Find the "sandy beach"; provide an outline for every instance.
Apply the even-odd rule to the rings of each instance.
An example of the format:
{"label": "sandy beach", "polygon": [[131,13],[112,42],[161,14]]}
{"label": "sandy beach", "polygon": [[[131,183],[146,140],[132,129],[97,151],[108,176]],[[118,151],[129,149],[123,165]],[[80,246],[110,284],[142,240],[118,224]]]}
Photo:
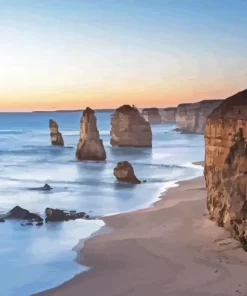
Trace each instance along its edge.
{"label": "sandy beach", "polygon": [[246,279],[247,261],[247,255],[240,247],[238,242],[229,238],[229,233],[223,229],[216,226],[214,222],[208,219],[206,208],[206,191],[203,176],[189,181],[180,182],[178,187],[168,190],[161,199],[151,207],[147,209],[103,218],[108,228],[113,229],[113,231],[95,236],[85,241],[83,249],[78,253],[78,262],[93,267],[90,271],[80,274],[56,288],[34,295],[45,296],[66,296],[70,295],[77,296],[86,295],[93,296],[97,295],[108,296],[202,296],[215,295],[219,296],[236,295],[247,295],[247,283]]}

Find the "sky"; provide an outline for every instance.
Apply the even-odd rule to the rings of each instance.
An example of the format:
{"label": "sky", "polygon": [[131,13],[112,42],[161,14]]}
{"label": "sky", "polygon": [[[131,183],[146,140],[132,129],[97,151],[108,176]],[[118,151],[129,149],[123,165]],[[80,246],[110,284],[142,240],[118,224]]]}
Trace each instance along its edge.
{"label": "sky", "polygon": [[84,0],[0,0],[0,111],[21,111],[63,109],[82,109],[88,106],[92,108],[115,108],[125,104],[134,104],[138,107],[164,107],[175,106],[183,102],[194,102],[206,99],[223,99],[237,92],[247,88],[247,17],[247,0]]}

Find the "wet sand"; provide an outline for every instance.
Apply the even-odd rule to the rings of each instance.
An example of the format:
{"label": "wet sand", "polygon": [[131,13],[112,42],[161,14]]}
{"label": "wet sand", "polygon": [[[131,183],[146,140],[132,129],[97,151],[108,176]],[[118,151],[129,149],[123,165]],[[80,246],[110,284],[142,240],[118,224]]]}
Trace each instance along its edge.
{"label": "wet sand", "polygon": [[[84,246],[78,253],[78,262],[93,267],[90,271],[78,275],[58,287],[34,295],[45,296],[79,296],[83,295],[94,296],[98,295],[105,296],[202,296],[215,295],[219,296],[236,295],[247,295],[247,282],[246,278],[247,262],[247,253],[241,249],[238,242],[229,238],[229,233],[223,229],[216,226],[214,222],[209,220],[206,213],[206,191],[203,176],[189,181],[180,182],[178,187],[168,190],[163,197],[151,207],[146,209],[102,218],[107,224],[102,233],[85,241]],[[109,232],[109,227],[114,230]]]}

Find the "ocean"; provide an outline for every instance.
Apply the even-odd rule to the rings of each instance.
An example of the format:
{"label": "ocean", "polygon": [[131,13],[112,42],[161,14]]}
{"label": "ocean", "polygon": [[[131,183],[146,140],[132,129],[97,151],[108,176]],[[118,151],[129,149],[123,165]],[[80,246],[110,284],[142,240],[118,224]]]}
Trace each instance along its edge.
{"label": "ocean", "polygon": [[[79,162],[75,160],[76,146],[78,142],[81,112],[45,112],[43,113],[0,113],[0,212],[5,212],[18,205],[33,212],[37,212],[43,215],[45,208],[49,207],[87,212],[91,215],[105,215],[130,211],[148,206],[158,199],[161,193],[171,187],[178,181],[189,179],[202,175],[203,171],[202,167],[193,165],[192,162],[204,160],[204,140],[202,135],[184,135],[173,131],[175,124],[152,125],[153,141],[153,148],[119,148],[110,146],[110,112],[96,112],[98,128],[107,153],[107,161],[102,163],[98,162]],[[80,239],[88,237],[102,227],[104,223],[99,220],[78,220],[60,223],[49,223],[39,227],[35,225],[23,227],[19,221],[8,221],[0,224],[1,245],[0,250],[0,260],[2,268],[0,279],[1,295],[6,296],[26,296],[58,285],[80,272],[88,270],[90,266],[82,266],[74,262],[76,254],[72,249],[76,246]],[[124,160],[131,162],[138,178],[147,182],[139,185],[119,184],[113,175],[113,170],[117,162]],[[56,120],[63,135],[66,147],[51,147],[48,122],[50,118]],[[42,186],[46,183],[52,186],[53,190],[49,192],[30,191],[29,188]]]}

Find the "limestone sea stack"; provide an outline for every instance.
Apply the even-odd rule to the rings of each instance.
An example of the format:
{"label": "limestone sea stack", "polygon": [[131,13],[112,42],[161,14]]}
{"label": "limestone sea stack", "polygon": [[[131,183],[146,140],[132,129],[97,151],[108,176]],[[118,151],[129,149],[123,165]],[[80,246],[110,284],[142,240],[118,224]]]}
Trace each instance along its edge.
{"label": "limestone sea stack", "polygon": [[92,108],[87,107],[84,111],[80,122],[80,137],[79,142],[77,146],[76,157],[79,160],[85,160],[104,161],[106,158],[106,153],[103,144],[102,140],[100,138],[99,133],[97,127],[97,121],[94,110],[90,109]]}
{"label": "limestone sea stack", "polygon": [[161,116],[159,112],[159,109],[157,108],[144,108],[141,113],[145,120],[151,124],[161,124]]}
{"label": "limestone sea stack", "polygon": [[134,170],[131,164],[127,161],[121,161],[123,162],[119,162],[115,168],[113,173],[117,180],[121,182],[125,182],[135,184],[140,184],[141,182],[142,181],[138,180],[134,173]]}
{"label": "limestone sea stack", "polygon": [[161,122],[164,123],[175,123],[176,119],[176,114],[177,108],[175,107],[168,107],[170,108],[160,109],[159,112],[161,116]]}
{"label": "limestone sea stack", "polygon": [[231,231],[232,235],[244,241],[246,246],[247,230],[247,136],[247,89],[227,99],[216,109],[208,117],[205,130],[205,166],[204,173],[207,191],[207,207],[211,218],[217,222],[219,226],[225,227]]}
{"label": "limestone sea stack", "polygon": [[110,142],[112,146],[119,146],[146,147],[152,147],[152,133],[150,124],[144,119],[137,108],[134,108],[129,105],[124,105],[115,110],[111,118],[111,138]]}
{"label": "limestone sea stack", "polygon": [[50,133],[51,141],[52,145],[59,146],[64,146],[64,142],[62,134],[59,132],[58,125],[55,120],[50,119],[49,122]]}
{"label": "limestone sea stack", "polygon": [[213,112],[213,110],[217,108],[222,102],[222,100],[205,100],[200,102],[187,104],[182,104],[178,105],[176,115],[176,123],[178,128],[184,133],[189,133],[204,134],[204,131],[206,123],[207,116]]}

